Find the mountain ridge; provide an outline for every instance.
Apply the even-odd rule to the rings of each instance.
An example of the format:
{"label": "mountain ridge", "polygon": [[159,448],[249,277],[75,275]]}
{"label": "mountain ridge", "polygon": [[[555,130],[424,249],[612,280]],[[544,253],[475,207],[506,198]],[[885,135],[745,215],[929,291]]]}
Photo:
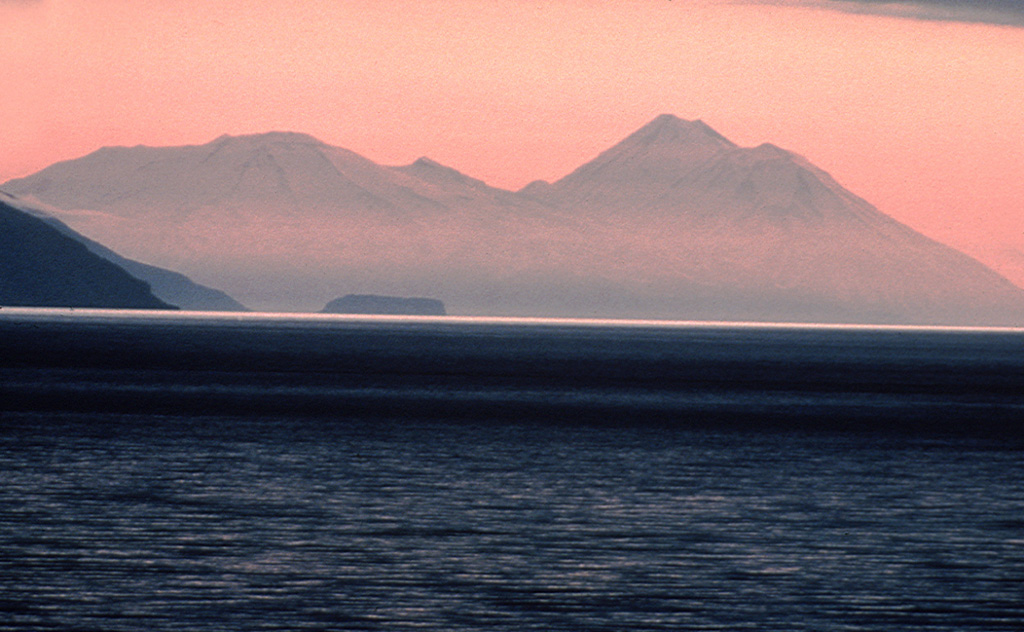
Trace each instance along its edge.
{"label": "mountain ridge", "polygon": [[[80,173],[62,176],[73,164],[7,183],[16,193],[37,194],[90,213],[68,210],[60,217],[80,231],[131,256],[144,246],[159,263],[246,295],[248,304],[316,310],[340,283],[358,293],[447,296],[454,314],[541,315],[932,324],[1024,324],[1024,291],[973,259],[926,237],[882,213],[800,155],[769,143],[742,148],[701,122],[662,114],[557,181],[535,181],[515,192],[500,189],[425,157],[406,165],[389,167],[299,133],[224,140],[216,153],[211,146],[142,150],[115,173],[93,159],[79,164]],[[195,190],[227,191],[226,182],[235,187],[219,198],[176,212]],[[78,192],[76,183],[90,178],[95,191]],[[261,280],[257,289],[243,275]]]}

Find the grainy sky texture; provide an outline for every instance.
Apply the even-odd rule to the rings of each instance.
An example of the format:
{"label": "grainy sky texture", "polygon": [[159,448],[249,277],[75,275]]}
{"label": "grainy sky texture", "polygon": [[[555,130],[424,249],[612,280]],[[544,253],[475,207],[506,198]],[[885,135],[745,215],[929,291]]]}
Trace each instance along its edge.
{"label": "grainy sky texture", "polygon": [[424,154],[496,186],[516,189],[535,179],[557,179],[664,111],[704,121],[741,146],[771,142],[802,154],[883,211],[936,238],[965,249],[1024,285],[1024,29],[1024,11],[1017,2],[725,1],[640,0],[487,2],[480,0],[221,1],[204,3],[181,0],[0,0],[0,139],[0,181],[32,173],[56,161],[80,156],[106,145],[203,144],[220,135],[285,130],[305,132],[385,164],[409,163]]}

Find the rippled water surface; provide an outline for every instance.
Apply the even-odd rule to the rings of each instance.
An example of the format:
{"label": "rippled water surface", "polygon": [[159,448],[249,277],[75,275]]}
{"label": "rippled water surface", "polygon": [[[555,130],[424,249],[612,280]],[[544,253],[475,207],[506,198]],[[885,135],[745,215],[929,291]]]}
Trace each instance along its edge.
{"label": "rippled water surface", "polygon": [[744,436],[665,429],[549,428],[524,425],[475,426],[376,421],[112,419],[20,417],[10,424],[0,444],[0,580],[5,626],[27,629],[309,629],[684,629],[1019,629],[1024,617],[1020,580],[1024,577],[1024,468],[1018,452],[940,442],[771,434]]}
{"label": "rippled water surface", "polygon": [[[1012,417],[1017,405],[1010,381],[994,391],[957,390],[948,401],[912,382],[897,394],[864,377],[848,391],[816,378],[784,393],[770,375],[732,390],[715,380],[716,399],[664,379],[657,388],[632,382],[624,368],[607,380],[579,375],[548,376],[522,356],[544,350],[567,363],[589,334],[562,348],[533,340],[510,346],[478,334],[468,348],[503,354],[504,369],[465,381],[459,414],[447,419],[439,406],[417,416],[424,402],[445,402],[453,383],[414,358],[411,370],[379,370],[371,380],[358,370],[338,382],[335,359],[289,373],[280,357],[272,371],[220,359],[197,374],[174,364],[126,364],[18,360],[10,345],[3,374],[7,405],[0,406],[0,630],[684,630],[1020,630],[1024,624],[1024,452],[1015,433],[949,433],[891,432],[869,420],[879,415],[895,426],[923,393],[948,424],[971,423],[964,410]],[[703,331],[674,350],[679,334],[636,344],[638,357],[656,358],[663,375],[681,375],[678,358],[760,357]],[[414,350],[399,351],[362,330],[346,343],[401,364],[406,353],[427,355],[436,338],[396,337]],[[806,417],[840,411],[852,401],[868,430],[808,425]],[[942,379],[942,354],[915,339],[909,347],[931,372],[923,384]],[[244,414],[199,414],[205,404],[223,410],[227,392],[234,411],[243,397],[260,404]],[[786,366],[798,366],[822,347],[788,342]],[[863,372],[865,349],[878,349],[875,339],[839,345]],[[597,345],[619,367],[630,346],[615,336]],[[796,412],[802,423],[758,425],[761,415],[782,418]],[[465,360],[445,335],[446,366]],[[833,343],[819,367],[839,363]],[[395,409],[380,405],[390,392],[404,403]],[[693,351],[709,334],[714,351]],[[316,415],[300,405],[304,396],[316,402]],[[726,415],[705,416],[725,401]],[[716,425],[731,414],[744,423]]]}

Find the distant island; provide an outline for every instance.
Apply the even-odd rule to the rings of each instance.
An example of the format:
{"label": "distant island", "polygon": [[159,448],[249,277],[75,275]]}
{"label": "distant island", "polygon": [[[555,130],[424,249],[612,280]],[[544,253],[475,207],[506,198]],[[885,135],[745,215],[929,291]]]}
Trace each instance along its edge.
{"label": "distant island", "polygon": [[442,301],[428,298],[408,298],[374,295],[349,294],[328,303],[320,313],[351,314],[407,315],[441,316],[446,315],[446,310]]}

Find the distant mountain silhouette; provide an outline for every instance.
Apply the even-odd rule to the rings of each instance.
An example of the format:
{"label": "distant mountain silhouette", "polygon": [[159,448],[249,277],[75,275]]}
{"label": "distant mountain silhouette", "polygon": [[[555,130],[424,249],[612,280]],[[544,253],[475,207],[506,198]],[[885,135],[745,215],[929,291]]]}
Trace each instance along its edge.
{"label": "distant mountain silhouette", "polygon": [[480,314],[919,324],[1024,324],[1024,291],[969,257],[925,237],[886,216],[800,156],[770,144],[741,148],[703,123],[663,114],[557,182],[536,181],[518,192],[500,190],[425,157],[405,166],[387,167],[305,135],[283,133],[221,138],[202,146],[107,148],[3,185],[9,190],[63,209],[58,216],[72,228],[123,253],[208,279],[257,308],[316,310],[339,284],[400,295],[444,295],[457,313]]}
{"label": "distant mountain silhouette", "polygon": [[162,301],[186,310],[201,311],[249,311],[246,307],[233,299],[224,292],[195,283],[182,274],[125,258],[106,247],[77,233],[38,206],[0,192],[0,201],[4,201],[15,208],[44,221],[62,234],[82,243],[91,252],[113,263],[135,277],[148,283],[153,294]]}
{"label": "distant mountain silhouette", "polygon": [[322,313],[350,314],[405,315],[446,315],[444,303],[436,299],[422,298],[407,298],[373,295],[361,295],[349,294],[330,302],[323,308]]}
{"label": "distant mountain silhouette", "polygon": [[82,307],[138,309],[176,309],[153,296],[146,283],[133,277],[114,264],[92,253],[82,244],[62,234],[41,220],[31,216],[0,200],[0,305],[28,307]]}
{"label": "distant mountain silhouette", "polygon": [[849,321],[857,322],[976,323],[1024,323],[1024,291],[976,261],[924,236],[886,216],[800,156],[767,143],[750,149],[736,146],[704,124],[664,114],[556,183],[530,186],[532,198],[556,208],[586,213],[607,230],[661,245],[660,264],[647,260],[644,268],[656,270],[664,283],[666,272],[691,286],[680,292],[692,298],[694,316],[716,318],[723,313],[742,319]]}
{"label": "distant mountain silhouette", "polygon": [[24,198],[64,210],[58,218],[80,233],[122,254],[209,281],[251,307],[274,310],[318,310],[340,285],[400,295],[448,295],[446,288],[455,287],[472,302],[518,304],[514,291],[497,295],[495,290],[536,271],[538,257],[568,257],[550,249],[550,224],[544,207],[514,193],[489,186],[426,158],[400,167],[383,167],[350,151],[328,145],[302,134],[273,133],[217,139],[207,145],[165,148],[133,147],[104,148],[77,160],[58,163],[31,177],[8,182],[5,189]]}

